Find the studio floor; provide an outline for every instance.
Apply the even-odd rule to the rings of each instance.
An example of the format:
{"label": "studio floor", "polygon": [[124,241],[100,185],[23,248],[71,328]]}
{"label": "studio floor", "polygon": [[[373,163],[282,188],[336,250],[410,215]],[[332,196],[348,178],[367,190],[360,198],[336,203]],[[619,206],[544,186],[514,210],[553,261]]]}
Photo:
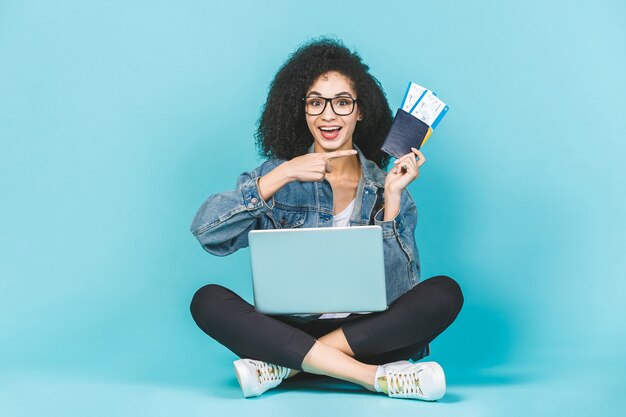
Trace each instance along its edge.
{"label": "studio floor", "polygon": [[479,373],[454,370],[447,370],[448,386],[447,394],[442,400],[432,403],[409,400],[390,399],[383,395],[370,393],[356,386],[324,377],[310,376],[297,377],[283,383],[280,387],[254,399],[243,399],[235,377],[229,366],[220,366],[206,373],[206,378],[185,381],[175,378],[171,381],[128,381],[59,372],[6,372],[0,378],[0,415],[5,417],[104,416],[213,416],[217,415],[292,416],[308,416],[331,415],[354,416],[396,415],[401,416],[557,416],[623,416],[626,408],[622,377],[613,369],[582,363],[577,366],[555,369],[545,365],[529,369],[502,367]]}

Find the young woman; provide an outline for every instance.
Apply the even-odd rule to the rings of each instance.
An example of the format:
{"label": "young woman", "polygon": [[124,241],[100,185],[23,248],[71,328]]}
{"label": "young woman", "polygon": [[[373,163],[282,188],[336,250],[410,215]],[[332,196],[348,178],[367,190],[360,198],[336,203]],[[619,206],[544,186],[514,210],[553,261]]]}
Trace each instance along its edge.
{"label": "young woman", "polygon": [[[200,208],[190,229],[208,253],[224,256],[248,245],[247,233],[252,229],[378,225],[382,226],[388,306],[386,311],[369,314],[289,316],[271,316],[262,314],[232,291],[217,285],[207,285],[196,291],[191,304],[192,317],[203,331],[243,359],[235,361],[235,371],[245,397],[257,396],[300,371],[330,376],[358,384],[371,391],[382,392],[394,397],[436,400],[445,394],[445,378],[441,366],[434,362],[411,362],[429,354],[429,343],[454,321],[462,306],[463,296],[457,283],[449,277],[439,276],[419,282],[419,260],[414,235],[417,218],[416,207],[406,188],[417,176],[425,158],[417,149],[395,161],[389,173],[383,170],[390,158],[379,150],[392,121],[391,112],[381,87],[357,53],[351,51],[338,41],[326,38],[309,42],[296,51],[279,70],[273,82],[258,125],[257,144],[268,160],[259,167],[239,176],[235,190],[210,196]],[[312,260],[323,263],[325,254],[311,253]]]}

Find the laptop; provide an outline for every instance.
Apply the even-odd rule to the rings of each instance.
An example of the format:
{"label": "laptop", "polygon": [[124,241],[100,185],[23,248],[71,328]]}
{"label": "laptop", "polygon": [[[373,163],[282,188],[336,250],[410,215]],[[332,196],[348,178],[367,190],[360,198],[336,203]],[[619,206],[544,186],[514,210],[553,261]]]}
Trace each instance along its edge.
{"label": "laptop", "polygon": [[257,311],[268,314],[301,314],[356,313],[384,311],[387,307],[382,231],[381,226],[341,227],[285,229],[252,231],[248,234],[251,258],[254,302]]}

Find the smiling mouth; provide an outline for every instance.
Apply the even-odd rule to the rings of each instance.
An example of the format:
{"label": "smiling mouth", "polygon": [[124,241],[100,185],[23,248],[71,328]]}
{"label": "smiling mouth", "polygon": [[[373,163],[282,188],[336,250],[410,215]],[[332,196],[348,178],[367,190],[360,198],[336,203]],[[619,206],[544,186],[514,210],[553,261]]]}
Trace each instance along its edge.
{"label": "smiling mouth", "polygon": [[338,136],[340,131],[343,128],[339,127],[320,127],[319,129],[322,135],[325,139],[334,139]]}

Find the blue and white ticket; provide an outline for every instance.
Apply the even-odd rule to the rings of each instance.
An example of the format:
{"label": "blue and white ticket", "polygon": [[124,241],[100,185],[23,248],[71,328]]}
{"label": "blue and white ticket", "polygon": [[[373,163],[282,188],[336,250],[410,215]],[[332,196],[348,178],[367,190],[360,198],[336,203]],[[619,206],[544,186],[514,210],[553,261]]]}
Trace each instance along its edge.
{"label": "blue and white ticket", "polygon": [[420,101],[416,103],[409,113],[433,128],[435,128],[439,121],[448,110],[448,106],[431,91],[427,91],[420,100]]}
{"label": "blue and white ticket", "polygon": [[413,82],[410,82],[405,93],[401,108],[434,129],[445,115],[449,108],[444,102],[437,97],[435,93]]}
{"label": "blue and white ticket", "polygon": [[412,108],[415,106],[424,95],[426,93],[427,89],[413,82],[410,82],[405,93],[401,108],[406,112],[410,113]]}

